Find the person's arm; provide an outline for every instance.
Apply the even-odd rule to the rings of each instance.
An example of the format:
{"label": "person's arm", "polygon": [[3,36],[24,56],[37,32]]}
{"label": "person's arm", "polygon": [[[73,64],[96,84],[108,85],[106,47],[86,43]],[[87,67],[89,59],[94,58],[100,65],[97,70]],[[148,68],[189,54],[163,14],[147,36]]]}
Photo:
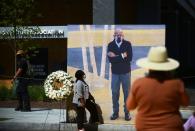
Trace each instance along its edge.
{"label": "person's arm", "polygon": [[186,92],[185,89],[184,91],[181,95],[181,105],[184,106],[188,106],[189,104],[189,97]]}
{"label": "person's arm", "polygon": [[12,80],[12,84],[13,82],[13,80],[14,82],[16,78],[19,77],[22,72],[22,68],[19,68],[16,72]]}
{"label": "person's arm", "polygon": [[76,84],[76,89],[78,100],[79,101],[80,101],[82,107],[86,106],[85,105],[84,94],[83,90],[83,86],[82,82],[78,81]]}
{"label": "person's arm", "polygon": [[120,55],[116,55],[112,49],[111,48],[110,44],[108,45],[107,54],[108,58],[110,63],[119,63],[124,62],[124,60],[121,54]]}
{"label": "person's arm", "polygon": [[84,98],[79,98],[79,100],[81,104],[82,107],[85,107],[85,102]]}
{"label": "person's arm", "polygon": [[128,42],[129,46],[128,45],[127,56],[125,60],[129,62],[133,61],[132,60],[133,55],[132,50],[132,46],[130,42]]}
{"label": "person's arm", "polygon": [[132,55],[133,57],[132,51],[132,47],[130,42],[126,41],[128,43],[128,47],[127,47],[125,52],[122,53],[122,56],[126,63],[127,62],[131,62],[132,60]]}
{"label": "person's arm", "polygon": [[181,100],[180,98],[181,104],[181,106],[188,106],[190,101],[189,99],[189,95],[188,97],[186,90],[185,92],[184,84],[181,80],[180,83],[180,92],[181,98],[180,96]]}
{"label": "person's arm", "polygon": [[18,68],[12,80],[12,82],[18,77],[20,77],[22,73],[25,69],[27,66],[27,62],[24,60],[20,61],[20,64],[18,66]]}
{"label": "person's arm", "polygon": [[128,97],[126,101],[126,106],[128,110],[132,110],[136,108],[138,106],[138,102],[136,98],[137,94],[137,90],[140,85],[138,84],[140,83],[138,78],[137,80],[135,80],[131,87],[129,91],[129,93]]}
{"label": "person's arm", "polygon": [[135,97],[131,91],[130,90],[128,97],[126,101],[126,104],[127,110],[132,110],[136,108],[137,107],[137,103],[135,99]]}
{"label": "person's arm", "polygon": [[21,74],[23,69],[21,68],[19,68],[16,73],[13,79],[15,79],[21,75],[19,74]]}

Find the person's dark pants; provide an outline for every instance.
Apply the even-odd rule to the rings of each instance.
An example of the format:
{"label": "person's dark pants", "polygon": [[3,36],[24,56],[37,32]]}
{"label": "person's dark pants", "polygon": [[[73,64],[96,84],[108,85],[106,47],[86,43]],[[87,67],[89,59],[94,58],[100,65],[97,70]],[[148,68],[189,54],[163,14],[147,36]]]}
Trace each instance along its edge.
{"label": "person's dark pants", "polygon": [[17,81],[16,90],[16,95],[18,100],[18,104],[17,109],[20,110],[29,110],[31,109],[30,104],[30,100],[27,87],[28,85],[28,81],[24,79],[17,79],[18,83]]}
{"label": "person's dark pants", "polygon": [[[92,123],[98,122],[98,118],[97,111],[95,104],[96,103],[91,102],[88,98],[88,100],[86,100],[86,102],[85,106],[90,113],[91,120],[91,124]],[[85,117],[86,114],[85,111],[85,108],[81,107],[77,107],[77,125],[78,129],[83,129],[84,127],[83,123],[84,123],[86,115]]]}
{"label": "person's dark pants", "polygon": [[93,123],[91,124],[98,122],[98,114],[95,103],[94,104],[91,100],[87,99],[86,101],[86,105],[85,105],[87,109],[90,113],[91,120],[90,123]]}
{"label": "person's dark pants", "polygon": [[28,92],[17,92],[18,106],[17,108],[21,110],[30,110],[31,109],[30,106],[30,101],[29,97]]}
{"label": "person's dark pants", "polygon": [[77,125],[78,129],[83,129],[84,127],[83,122],[84,124],[85,112],[85,108],[81,107],[77,107]]}

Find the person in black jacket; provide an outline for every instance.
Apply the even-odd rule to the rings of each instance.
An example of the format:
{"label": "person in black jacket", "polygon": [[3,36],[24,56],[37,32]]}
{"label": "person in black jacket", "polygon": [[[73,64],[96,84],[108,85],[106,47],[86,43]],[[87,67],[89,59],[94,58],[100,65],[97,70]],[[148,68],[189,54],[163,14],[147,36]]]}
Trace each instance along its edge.
{"label": "person in black jacket", "polygon": [[120,87],[121,82],[124,96],[124,106],[125,120],[129,121],[131,118],[129,113],[127,109],[126,108],[126,98],[127,100],[130,84],[130,77],[131,65],[130,63],[132,59],[132,47],[130,42],[125,40],[124,41],[124,36],[122,30],[118,29],[114,31],[114,40],[108,44],[107,54],[108,56],[109,62],[111,63],[112,79],[111,83],[112,95],[113,113],[110,118],[112,120],[114,120],[118,118],[119,116],[119,105]]}
{"label": "person in black jacket", "polygon": [[23,50],[19,50],[16,55],[17,59],[16,58],[17,62],[17,69],[13,79],[12,78],[12,82],[15,82],[16,86],[16,93],[18,101],[18,105],[15,109],[15,111],[22,111],[27,112],[31,111],[30,102],[30,100],[27,87],[28,86],[28,82],[26,78],[25,78],[27,74],[26,74],[28,69],[28,65],[26,60],[24,56],[24,52]]}

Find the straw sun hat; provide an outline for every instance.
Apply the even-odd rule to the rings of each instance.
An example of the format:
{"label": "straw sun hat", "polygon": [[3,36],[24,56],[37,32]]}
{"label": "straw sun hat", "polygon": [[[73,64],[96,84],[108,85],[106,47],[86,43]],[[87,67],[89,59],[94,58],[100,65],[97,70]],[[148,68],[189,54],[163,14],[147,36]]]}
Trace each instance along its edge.
{"label": "straw sun hat", "polygon": [[168,59],[167,51],[165,47],[151,47],[149,51],[148,56],[146,58],[142,58],[138,60],[137,60],[136,64],[141,67],[153,70],[160,71],[168,71],[173,70],[179,67],[179,62],[173,59],[169,58]]}

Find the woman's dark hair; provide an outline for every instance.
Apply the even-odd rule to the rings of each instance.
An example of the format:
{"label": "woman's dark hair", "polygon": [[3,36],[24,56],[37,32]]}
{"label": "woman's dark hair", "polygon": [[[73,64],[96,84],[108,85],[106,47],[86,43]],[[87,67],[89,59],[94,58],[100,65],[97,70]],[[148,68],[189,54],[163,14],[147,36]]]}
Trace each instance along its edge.
{"label": "woman's dark hair", "polygon": [[161,82],[164,82],[166,80],[175,78],[174,72],[172,71],[161,71],[149,70],[149,74],[148,72],[147,77],[151,77],[156,79]]}
{"label": "woman's dark hair", "polygon": [[81,70],[77,70],[75,74],[76,80],[76,82],[79,80],[83,81],[85,84],[88,84],[84,81],[83,76],[86,74]]}

